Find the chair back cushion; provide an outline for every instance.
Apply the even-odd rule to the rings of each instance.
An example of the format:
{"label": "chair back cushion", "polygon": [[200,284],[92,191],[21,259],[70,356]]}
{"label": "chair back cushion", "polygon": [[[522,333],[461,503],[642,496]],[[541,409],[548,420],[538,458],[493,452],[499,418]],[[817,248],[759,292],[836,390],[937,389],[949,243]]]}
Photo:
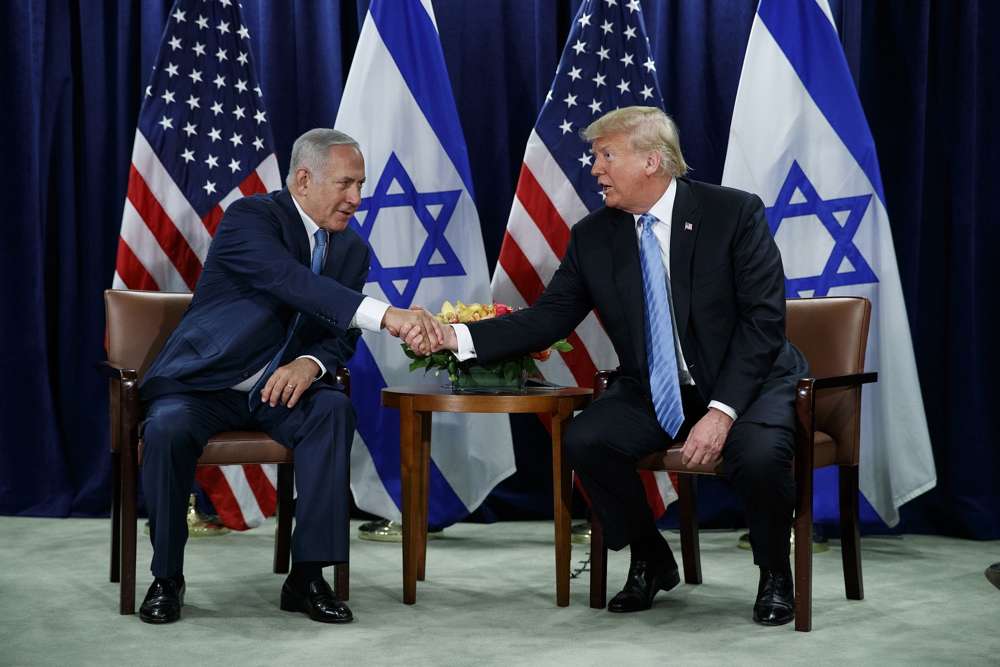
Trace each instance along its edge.
{"label": "chair back cushion", "polygon": [[[786,329],[788,338],[808,359],[811,377],[819,378],[864,372],[865,357],[871,312],[871,304],[867,299],[859,297],[817,297],[787,300]],[[831,436],[837,445],[837,463],[854,465],[858,463],[860,439],[860,388],[827,389],[817,395],[815,411],[815,429]]]}
{"label": "chair back cushion", "polygon": [[141,378],[160,350],[167,338],[180,321],[191,300],[191,294],[132,290],[120,290],[110,289],[105,291],[106,319],[108,342],[108,360],[117,366],[136,370]]}

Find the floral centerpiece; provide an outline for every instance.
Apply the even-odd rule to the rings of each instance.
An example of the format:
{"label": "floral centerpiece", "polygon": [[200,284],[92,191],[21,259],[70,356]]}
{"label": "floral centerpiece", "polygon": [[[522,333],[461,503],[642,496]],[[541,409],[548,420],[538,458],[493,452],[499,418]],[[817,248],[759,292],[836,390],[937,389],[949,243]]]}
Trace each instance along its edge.
{"label": "floral centerpiece", "polygon": [[[452,352],[444,350],[425,356],[418,355],[404,343],[401,348],[411,361],[409,368],[411,372],[421,368],[426,372],[433,371],[437,374],[446,372],[453,388],[458,391],[483,389],[510,390],[521,389],[528,378],[542,378],[535,362],[547,360],[553,351],[568,352],[574,348],[565,340],[558,340],[545,350],[488,364],[480,364],[474,358],[460,363]],[[436,318],[444,324],[467,323],[506,316],[514,310],[502,303],[482,304],[465,304],[460,301],[453,305],[446,300]]]}

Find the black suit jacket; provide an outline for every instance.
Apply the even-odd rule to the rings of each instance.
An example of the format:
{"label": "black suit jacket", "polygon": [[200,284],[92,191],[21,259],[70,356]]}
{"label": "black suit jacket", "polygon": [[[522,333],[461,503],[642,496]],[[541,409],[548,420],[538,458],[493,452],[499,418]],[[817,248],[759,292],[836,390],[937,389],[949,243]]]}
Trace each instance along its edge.
{"label": "black suit jacket", "polygon": [[[784,276],[780,255],[768,228],[763,203],[755,194],[678,178],[671,228],[670,283],[677,327],[686,363],[704,401],[717,400],[735,409],[742,419],[771,424],[792,426],[795,382],[808,371],[803,357],[785,338]],[[645,345],[645,310],[640,260],[633,214],[604,207],[575,224],[564,259],[543,294],[533,306],[505,317],[469,325],[478,358],[485,362],[540,349],[569,334],[592,308],[596,310],[618,354],[622,376],[631,378],[649,395],[649,384]]]}
{"label": "black suit jacket", "polygon": [[146,374],[139,392],[145,401],[170,392],[220,389],[236,385],[264,367],[282,345],[295,311],[305,315],[282,363],[306,353],[319,359],[330,372],[351,359],[360,331],[347,328],[363,297],[362,291],[370,265],[370,253],[364,241],[351,229],[331,234],[321,275],[313,274],[307,232],[287,190],[240,199],[227,209],[211,245],[189,307]]}

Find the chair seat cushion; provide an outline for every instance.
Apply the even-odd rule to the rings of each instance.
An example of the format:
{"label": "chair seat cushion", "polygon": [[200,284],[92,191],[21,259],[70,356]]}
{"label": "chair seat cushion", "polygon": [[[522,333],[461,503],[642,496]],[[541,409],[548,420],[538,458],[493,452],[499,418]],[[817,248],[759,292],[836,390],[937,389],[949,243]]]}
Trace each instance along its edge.
{"label": "chair seat cushion", "polygon": [[[199,460],[197,465],[221,465],[244,464],[289,463],[293,461],[292,450],[281,445],[262,432],[244,431],[221,432],[210,438]],[[139,451],[139,460],[142,460],[143,444],[140,440]]]}
{"label": "chair seat cushion", "polygon": [[[722,475],[722,463],[721,459],[715,462],[690,467],[683,465],[681,457],[681,446],[676,446],[665,450],[652,453],[639,460],[636,468],[648,470],[661,470],[694,474],[713,475]],[[831,436],[820,431],[816,431],[814,441],[814,468],[823,467],[837,463],[837,450],[836,443]]]}

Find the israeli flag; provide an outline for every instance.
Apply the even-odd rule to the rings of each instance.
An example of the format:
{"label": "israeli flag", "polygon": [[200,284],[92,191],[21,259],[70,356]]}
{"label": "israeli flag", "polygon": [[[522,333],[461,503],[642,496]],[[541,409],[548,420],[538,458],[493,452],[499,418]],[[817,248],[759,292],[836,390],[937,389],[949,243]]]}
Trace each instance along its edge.
{"label": "israeli flag", "polygon": [[[350,225],[366,239],[372,251],[372,266],[364,293],[404,309],[416,304],[436,313],[444,300],[490,303],[490,284],[468,158],[430,0],[373,0],[365,19],[337,117],[336,128],[359,140],[366,162],[367,178],[362,203]],[[359,419],[351,459],[352,492],[360,509],[397,522],[401,519],[399,411],[381,408],[380,392],[387,386],[447,382],[447,377],[410,373],[398,340],[386,334],[365,332],[352,362],[352,399]],[[508,415],[433,415],[429,497],[429,524],[442,526],[461,520],[481,503],[496,484],[516,471]]]}
{"label": "israeli flag", "polygon": [[[868,297],[874,306],[865,366],[880,373],[878,383],[864,387],[859,485],[865,497],[886,524],[893,527],[899,520],[898,507],[936,485],[936,475],[875,148],[826,0],[761,0],[752,27],[734,109],[722,184],[756,193],[765,201],[769,225],[783,256],[787,297],[852,295]],[[836,468],[817,472],[817,490],[828,489],[830,493],[817,493],[817,514],[833,514],[836,500]]]}

